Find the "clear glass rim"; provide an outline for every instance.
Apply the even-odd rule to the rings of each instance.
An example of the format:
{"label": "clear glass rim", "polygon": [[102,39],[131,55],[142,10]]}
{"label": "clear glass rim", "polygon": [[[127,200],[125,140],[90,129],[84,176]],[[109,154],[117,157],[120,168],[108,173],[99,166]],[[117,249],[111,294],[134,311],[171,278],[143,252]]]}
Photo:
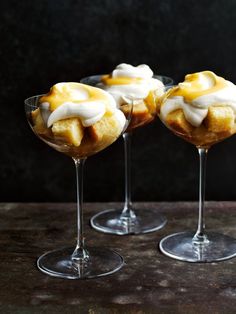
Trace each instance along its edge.
{"label": "clear glass rim", "polygon": [[178,84],[172,84],[170,85],[166,85],[165,88],[165,92],[169,90],[170,89],[174,88],[178,86]]}
{"label": "clear glass rim", "polygon": [[29,106],[33,106],[29,103],[30,101],[31,100],[36,99],[41,97],[45,95],[46,94],[40,94],[32,96],[31,96],[25,99],[24,101],[24,105]]}
{"label": "clear glass rim", "polygon": [[[168,86],[172,86],[176,85],[174,83],[174,79],[168,76],[162,75],[155,75],[154,73],[153,77],[158,79],[162,81],[163,83],[163,79],[164,80],[168,81],[163,85]],[[95,74],[97,75],[92,75],[84,77],[80,79],[80,82],[85,84],[86,81],[91,80],[99,80],[102,76],[107,75],[109,74]]]}

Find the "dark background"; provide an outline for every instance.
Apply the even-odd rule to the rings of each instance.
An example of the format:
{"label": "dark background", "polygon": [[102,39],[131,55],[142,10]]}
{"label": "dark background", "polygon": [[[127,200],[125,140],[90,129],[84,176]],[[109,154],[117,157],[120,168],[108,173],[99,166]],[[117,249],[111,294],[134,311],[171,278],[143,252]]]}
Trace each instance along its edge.
{"label": "dark background", "polygon": [[[32,95],[47,92],[52,84],[62,81],[79,81],[83,76],[109,72],[119,63],[124,62],[133,64],[148,63],[155,73],[171,76],[177,81],[182,80],[185,74],[206,69],[212,70],[230,80],[236,83],[236,1],[224,0],[205,1],[187,0],[62,0],[9,0],[0,2],[0,59],[1,63],[0,74],[1,87],[0,92],[1,111],[0,124],[1,151],[0,176],[1,184],[0,201],[75,201],[74,167],[71,159],[54,151],[34,136],[28,125],[24,115],[23,100]],[[137,201],[186,200],[195,200],[197,196],[198,174],[198,158],[196,149],[191,145],[178,138],[157,121],[152,124],[135,132],[133,138],[133,199]],[[88,160],[85,170],[85,201],[114,201],[123,200],[123,144],[121,138],[117,143]],[[236,174],[236,137],[232,138],[216,145],[210,152],[208,161],[207,198],[218,200],[236,200],[235,178]]]}

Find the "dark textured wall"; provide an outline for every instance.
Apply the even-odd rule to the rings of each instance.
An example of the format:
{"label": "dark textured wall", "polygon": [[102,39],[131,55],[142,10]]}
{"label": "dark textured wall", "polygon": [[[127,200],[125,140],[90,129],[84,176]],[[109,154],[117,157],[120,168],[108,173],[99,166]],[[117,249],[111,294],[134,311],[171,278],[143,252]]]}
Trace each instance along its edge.
{"label": "dark textured wall", "polygon": [[[84,76],[111,71],[120,61],[135,64],[148,63],[156,73],[172,76],[177,81],[183,79],[184,74],[208,68],[236,83],[236,1],[230,0],[199,1],[193,0],[37,0],[0,0],[0,6],[0,60],[1,64],[0,77],[1,87],[0,91],[1,111],[0,121],[1,155],[1,165],[0,174],[1,186],[0,201],[73,201],[75,197],[74,170],[72,161],[67,157],[54,151],[35,137],[28,126],[24,115],[23,100],[29,96],[48,91],[49,87],[58,81],[77,81]],[[133,137],[133,200],[194,200],[197,196],[198,159],[196,149],[191,145],[178,138],[158,122],[136,131]],[[85,172],[85,200],[92,201],[123,200],[123,158],[122,141],[120,140],[112,146],[88,160]],[[236,173],[236,138],[231,138],[217,145],[210,151],[208,163],[207,194],[208,199],[236,199],[236,188],[234,184]]]}

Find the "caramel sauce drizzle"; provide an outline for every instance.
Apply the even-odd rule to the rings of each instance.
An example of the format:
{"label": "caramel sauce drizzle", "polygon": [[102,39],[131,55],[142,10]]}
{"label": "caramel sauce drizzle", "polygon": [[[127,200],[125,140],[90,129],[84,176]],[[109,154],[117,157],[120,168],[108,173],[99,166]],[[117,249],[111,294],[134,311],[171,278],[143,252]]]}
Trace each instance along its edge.
{"label": "caramel sauce drizzle", "polygon": [[142,83],[143,79],[138,77],[137,78],[133,77],[113,77],[110,75],[103,75],[101,79],[102,83],[104,83],[106,85],[125,85],[134,84],[138,84]]}
{"label": "caramel sauce drizzle", "polygon": [[[40,103],[47,102],[50,104],[50,110],[53,111],[65,102],[72,102],[76,104],[82,103],[85,102],[102,101],[106,104],[108,104],[108,100],[106,96],[100,90],[100,89],[86,85],[78,83],[68,83],[63,86],[59,89],[56,85],[52,86],[49,92],[45,95],[40,98]],[[76,89],[79,85],[85,89],[88,93],[88,99],[84,100],[76,100],[72,97],[71,96],[71,89]]]}
{"label": "caramel sauce drizzle", "polygon": [[[227,85],[227,81],[223,78],[216,75],[213,72],[209,71],[204,71],[202,72],[195,73],[193,74],[189,74],[185,76],[185,80],[182,84],[181,82],[176,88],[175,87],[169,95],[174,96],[180,96],[184,97],[185,101],[189,103],[191,103],[194,99],[204,95],[214,93],[226,87]],[[213,82],[213,86],[209,88],[206,89],[201,82],[200,77],[201,74],[208,76]]]}

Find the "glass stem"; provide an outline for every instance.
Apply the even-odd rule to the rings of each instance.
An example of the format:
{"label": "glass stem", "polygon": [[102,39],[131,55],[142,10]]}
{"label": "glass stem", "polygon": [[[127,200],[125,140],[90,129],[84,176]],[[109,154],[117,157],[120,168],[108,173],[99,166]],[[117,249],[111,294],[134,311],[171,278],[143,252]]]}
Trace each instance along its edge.
{"label": "glass stem", "polygon": [[199,208],[198,227],[196,233],[193,238],[193,243],[196,244],[205,244],[209,242],[205,233],[205,224],[204,209],[205,193],[205,189],[206,169],[206,164],[208,149],[206,148],[198,148],[199,158],[199,187]]}
{"label": "glass stem", "polygon": [[133,210],[132,211],[131,191],[131,143],[132,133],[130,132],[126,132],[123,134],[124,144],[124,149],[125,169],[125,204],[121,216],[124,218],[135,218],[135,214]]}
{"label": "glass stem", "polygon": [[76,170],[76,183],[77,205],[77,244],[75,249],[72,255],[72,261],[76,264],[88,261],[89,257],[87,250],[84,247],[83,223],[83,170],[86,159],[79,159],[73,158],[75,164]]}

